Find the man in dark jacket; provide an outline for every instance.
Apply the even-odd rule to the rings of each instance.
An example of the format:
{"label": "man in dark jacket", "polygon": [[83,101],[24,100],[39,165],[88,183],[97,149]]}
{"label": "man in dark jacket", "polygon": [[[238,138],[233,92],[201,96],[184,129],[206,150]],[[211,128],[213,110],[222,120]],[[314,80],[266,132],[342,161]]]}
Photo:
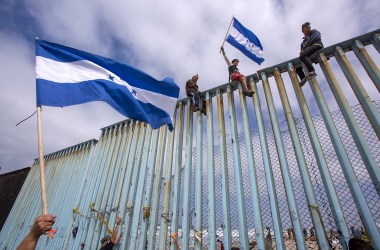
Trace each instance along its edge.
{"label": "man in dark jacket", "polygon": [[321,39],[321,34],[318,30],[314,29],[312,30],[309,22],[307,22],[302,25],[302,32],[304,35],[303,40],[301,44],[300,60],[304,63],[306,67],[309,72],[308,76],[305,76],[305,74],[302,68],[302,67],[297,68],[296,71],[301,80],[300,85],[303,86],[307,80],[309,80],[314,77],[316,76],[316,75],[312,62],[309,57],[314,53],[319,50],[323,48],[323,45]]}

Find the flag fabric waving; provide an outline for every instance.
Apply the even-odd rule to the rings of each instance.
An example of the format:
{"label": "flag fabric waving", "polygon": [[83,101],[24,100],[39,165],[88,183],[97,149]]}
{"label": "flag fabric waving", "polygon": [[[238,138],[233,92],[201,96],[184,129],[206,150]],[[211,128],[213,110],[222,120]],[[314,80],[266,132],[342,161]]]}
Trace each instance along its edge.
{"label": "flag fabric waving", "polygon": [[233,18],[233,24],[230,30],[229,29],[229,34],[227,38],[227,42],[228,42],[240,51],[245,55],[260,65],[264,61],[263,54],[263,48],[260,41],[255,34],[251,31],[247,29],[235,18]]}
{"label": "flag fabric waving", "polygon": [[103,57],[57,44],[36,39],[36,80],[37,106],[51,106],[60,107],[73,105],[96,101],[104,101],[126,117],[148,123],[155,129],[167,124],[170,130],[173,131],[173,125],[171,117],[174,113],[179,93],[179,88],[173,79],[165,78],[161,82],[143,72],[125,64]]}

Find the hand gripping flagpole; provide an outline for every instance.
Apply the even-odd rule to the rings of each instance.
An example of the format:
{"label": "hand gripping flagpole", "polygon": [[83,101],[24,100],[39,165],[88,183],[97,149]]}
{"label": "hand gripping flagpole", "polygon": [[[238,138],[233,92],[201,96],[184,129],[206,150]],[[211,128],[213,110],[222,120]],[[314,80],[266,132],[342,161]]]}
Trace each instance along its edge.
{"label": "hand gripping flagpole", "polygon": [[[223,47],[228,35],[230,29],[234,19],[234,15],[233,14],[231,21],[229,25],[229,27],[226,34],[223,42],[221,46],[222,47]],[[220,54],[222,51],[223,50],[220,50]]]}
{"label": "hand gripping flagpole", "polygon": [[42,210],[43,214],[48,214],[48,209],[46,195],[46,191],[45,174],[44,169],[45,167],[43,153],[42,135],[41,114],[41,108],[39,105],[37,108],[37,119],[38,139],[38,148],[39,158],[40,178],[41,192],[42,206]]}

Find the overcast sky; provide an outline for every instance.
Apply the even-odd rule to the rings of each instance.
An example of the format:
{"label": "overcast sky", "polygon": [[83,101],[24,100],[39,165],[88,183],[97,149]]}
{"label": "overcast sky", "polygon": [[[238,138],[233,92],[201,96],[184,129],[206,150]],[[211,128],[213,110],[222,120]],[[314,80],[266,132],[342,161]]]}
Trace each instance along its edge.
{"label": "overcast sky", "polygon": [[[58,1],[26,0],[2,0],[0,6],[0,74],[1,78],[0,105],[1,116],[0,149],[0,174],[30,166],[38,156],[37,139],[36,116],[15,127],[17,123],[35,112],[35,37],[118,60],[141,70],[160,80],[166,77],[172,77],[181,88],[180,99],[185,97],[184,87],[186,80],[196,73],[200,75],[199,84],[201,89],[206,90],[225,83],[227,79],[226,65],[219,51],[233,14],[244,25],[258,36],[264,48],[265,61],[260,67],[228,44],[224,45],[228,58],[240,58],[239,69],[247,75],[252,74],[259,70],[297,57],[302,36],[301,24],[308,20],[313,27],[321,31],[325,47],[379,28],[380,4],[378,0],[308,0],[223,1],[138,1],[62,0]],[[61,108],[42,107],[44,153],[48,154],[94,138],[99,138],[101,128],[126,119],[106,104],[100,101],[76,106]]]}

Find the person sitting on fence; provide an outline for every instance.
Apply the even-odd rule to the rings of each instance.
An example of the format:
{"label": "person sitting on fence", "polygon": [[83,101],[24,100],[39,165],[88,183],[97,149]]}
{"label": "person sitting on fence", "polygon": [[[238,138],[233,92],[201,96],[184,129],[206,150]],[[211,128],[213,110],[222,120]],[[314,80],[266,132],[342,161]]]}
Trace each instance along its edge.
{"label": "person sitting on fence", "polygon": [[119,242],[122,236],[123,235],[120,235],[118,236],[119,227],[121,220],[120,216],[117,220],[116,226],[115,227],[112,233],[112,237],[108,235],[103,238],[102,238],[101,242],[102,248],[101,246],[100,250],[112,250],[115,245]]}
{"label": "person sitting on fence", "polygon": [[20,250],[34,250],[36,247],[39,239],[41,235],[49,233],[52,229],[52,227],[55,222],[55,220],[56,216],[49,214],[44,214],[39,216],[38,216],[34,222],[29,232],[25,237],[18,247],[17,249]]}
{"label": "person sitting on fence", "polygon": [[[201,111],[205,116],[206,114],[206,103],[201,97],[201,93],[197,84],[198,78],[199,80],[198,73],[191,78],[191,79],[186,82],[186,95],[191,98],[192,98],[193,104],[193,111],[195,112],[201,110]],[[200,103],[201,99],[202,99],[202,107],[200,107]]]}
{"label": "person sitting on fence", "polygon": [[254,92],[247,87],[247,81],[245,76],[239,72],[239,69],[237,68],[239,61],[238,59],[234,59],[230,62],[225,53],[224,48],[222,45],[221,49],[223,56],[228,66],[229,76],[229,80],[232,81],[237,81],[241,82],[243,90],[243,94],[247,96],[253,96],[253,94]]}
{"label": "person sitting on fence", "polygon": [[317,51],[323,48],[323,46],[321,38],[321,34],[318,30],[314,29],[312,30],[308,21],[302,25],[302,32],[304,35],[303,40],[301,44],[301,50],[299,59],[304,63],[309,73],[306,77],[301,65],[299,68],[296,68],[296,72],[301,79],[300,84],[301,88],[306,82],[306,81],[311,79],[317,75],[311,61],[309,57]]}

